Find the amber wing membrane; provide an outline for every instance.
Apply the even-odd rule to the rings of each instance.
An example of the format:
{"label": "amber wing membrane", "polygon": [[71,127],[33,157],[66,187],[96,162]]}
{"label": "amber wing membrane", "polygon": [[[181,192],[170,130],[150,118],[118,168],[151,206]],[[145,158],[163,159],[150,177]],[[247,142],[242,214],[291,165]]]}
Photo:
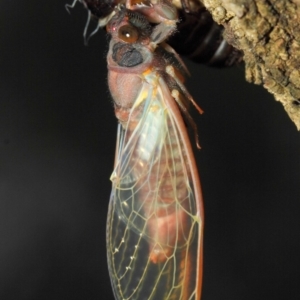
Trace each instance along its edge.
{"label": "amber wing membrane", "polygon": [[199,300],[200,296],[202,267],[202,198],[197,176],[193,175],[194,161],[189,143],[185,127],[182,121],[177,107],[163,79],[154,72],[144,75],[144,83],[131,111],[128,123],[125,129],[119,124],[115,169],[111,178],[113,184],[110,202],[107,229],[107,251],[110,276],[116,300]]}

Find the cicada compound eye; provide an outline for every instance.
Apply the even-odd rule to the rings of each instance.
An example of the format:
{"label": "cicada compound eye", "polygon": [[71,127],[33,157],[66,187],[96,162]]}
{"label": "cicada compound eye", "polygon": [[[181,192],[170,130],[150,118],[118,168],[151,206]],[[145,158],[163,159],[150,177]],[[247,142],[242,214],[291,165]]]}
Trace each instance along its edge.
{"label": "cicada compound eye", "polygon": [[138,30],[134,27],[130,25],[125,25],[121,27],[120,26],[118,33],[118,37],[123,41],[127,43],[134,43],[138,40],[139,36],[139,34]]}

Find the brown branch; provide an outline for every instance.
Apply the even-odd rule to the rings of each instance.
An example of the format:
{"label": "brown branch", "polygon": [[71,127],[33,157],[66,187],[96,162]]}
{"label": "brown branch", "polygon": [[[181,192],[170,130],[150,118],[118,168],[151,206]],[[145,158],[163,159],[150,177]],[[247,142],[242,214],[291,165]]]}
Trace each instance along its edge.
{"label": "brown branch", "polygon": [[246,77],[247,81],[257,84],[262,84],[270,93],[274,94],[276,100],[280,101],[283,105],[286,111],[299,130],[300,130],[300,0],[201,0],[209,11],[210,11],[215,21],[225,27],[225,38],[236,47],[244,51],[244,59],[246,67]]}

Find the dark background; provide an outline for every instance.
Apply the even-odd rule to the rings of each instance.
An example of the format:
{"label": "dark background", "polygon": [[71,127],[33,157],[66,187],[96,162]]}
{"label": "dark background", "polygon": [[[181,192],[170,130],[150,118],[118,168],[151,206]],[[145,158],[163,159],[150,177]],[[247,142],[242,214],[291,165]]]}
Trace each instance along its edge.
{"label": "dark background", "polygon": [[[66,0],[43,0],[17,1],[1,0],[0,5],[0,262],[0,300],[80,300],[113,299],[106,264],[105,237],[106,216],[111,184],[109,180],[113,164],[116,134],[116,122],[107,86],[105,53],[108,42],[104,32],[97,34],[86,48],[83,44],[82,34],[87,15],[81,4],[77,4],[69,16],[64,7]],[[189,89],[206,113],[201,116],[193,114],[199,128],[202,150],[195,152],[202,181],[206,213],[203,300],[299,299],[300,289],[300,239],[299,235],[300,223],[300,139],[299,134],[281,106],[263,88],[245,83],[243,66],[228,70],[214,70],[188,62],[192,76],[189,81]]]}

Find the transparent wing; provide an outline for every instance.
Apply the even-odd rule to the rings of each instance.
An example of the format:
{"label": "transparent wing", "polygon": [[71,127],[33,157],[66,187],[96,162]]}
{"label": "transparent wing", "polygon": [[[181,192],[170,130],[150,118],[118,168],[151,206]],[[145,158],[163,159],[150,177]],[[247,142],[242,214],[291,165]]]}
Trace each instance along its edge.
{"label": "transparent wing", "polygon": [[131,111],[128,124],[125,129],[119,124],[115,171],[114,169],[111,179],[113,184],[109,208],[107,232],[107,245],[109,269],[116,300],[151,300],[188,300],[200,298],[202,253],[202,202],[198,178],[194,173],[195,166],[185,127],[175,103],[163,79],[156,80],[156,74],[152,73],[147,76],[140,93]]}

